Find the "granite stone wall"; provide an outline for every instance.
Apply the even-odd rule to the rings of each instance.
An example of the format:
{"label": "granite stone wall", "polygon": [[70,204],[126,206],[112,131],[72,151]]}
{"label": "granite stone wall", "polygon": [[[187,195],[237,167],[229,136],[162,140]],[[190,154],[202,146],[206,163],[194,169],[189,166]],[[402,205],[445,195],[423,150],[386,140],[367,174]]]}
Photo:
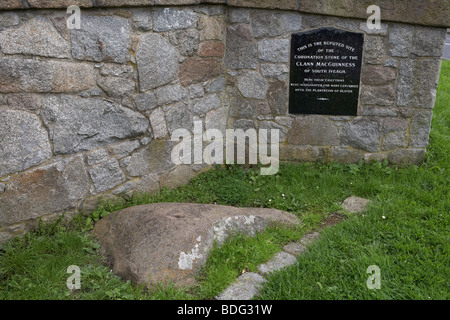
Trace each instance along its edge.
{"label": "granite stone wall", "polygon": [[[281,161],[335,161],[348,163],[386,159],[395,164],[415,164],[423,161],[427,145],[446,30],[441,28],[384,21],[380,30],[368,30],[365,19],[337,17],[298,12],[296,1],[281,1],[273,8],[244,1],[214,4],[184,1],[185,6],[165,6],[164,1],[128,1],[126,7],[118,7],[115,0],[96,1],[97,9],[87,0],[81,6],[81,29],[68,30],[66,9],[0,10],[0,242],[24,233],[40,219],[52,219],[62,213],[91,212],[101,197],[112,198],[132,195],[136,192],[155,192],[164,187],[172,188],[187,183],[190,178],[210,167],[206,165],[173,165],[170,155],[175,142],[170,141],[171,134],[178,128],[192,129],[194,121],[201,121],[205,129],[280,129]],[[290,34],[328,26],[365,34],[360,96],[357,116],[289,115],[288,110]],[[63,2],[29,1],[8,2],[6,9],[41,8],[61,8],[75,3]]]}

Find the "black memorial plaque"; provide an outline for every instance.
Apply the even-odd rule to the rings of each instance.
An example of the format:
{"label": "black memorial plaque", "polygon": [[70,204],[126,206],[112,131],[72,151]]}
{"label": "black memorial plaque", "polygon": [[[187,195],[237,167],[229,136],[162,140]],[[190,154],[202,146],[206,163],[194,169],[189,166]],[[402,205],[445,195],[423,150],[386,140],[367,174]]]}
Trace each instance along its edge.
{"label": "black memorial plaque", "polygon": [[356,33],[330,28],[322,28],[315,30],[296,34],[292,34],[291,45],[290,74],[289,111],[292,114],[348,115],[353,116],[357,115],[362,56],[364,38],[362,33]]}

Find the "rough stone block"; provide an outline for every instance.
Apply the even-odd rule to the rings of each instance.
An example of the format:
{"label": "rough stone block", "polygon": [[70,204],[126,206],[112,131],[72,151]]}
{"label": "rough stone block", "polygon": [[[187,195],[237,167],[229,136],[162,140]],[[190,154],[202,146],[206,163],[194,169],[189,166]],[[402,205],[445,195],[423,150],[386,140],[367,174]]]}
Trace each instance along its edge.
{"label": "rough stone block", "polygon": [[306,15],[302,16],[302,23],[304,27],[304,28],[308,29],[309,28],[319,28],[324,26],[325,25],[329,25],[329,19],[330,17],[322,15]]}
{"label": "rough stone block", "polygon": [[300,244],[302,244],[307,247],[311,245],[311,244],[319,238],[320,238],[320,234],[317,232],[312,232],[314,233],[309,233],[303,236],[299,241]]}
{"label": "rough stone block", "polygon": [[386,151],[392,150],[394,149],[403,148],[407,147],[407,140],[406,131],[396,131],[398,132],[393,132],[386,134],[382,141],[381,150]]}
{"label": "rough stone block", "polygon": [[160,191],[159,180],[158,175],[154,174],[148,174],[146,175],[141,177],[137,183],[136,184],[135,191],[138,193],[143,193],[152,194],[156,193]]}
{"label": "rough stone block", "polygon": [[227,36],[225,58],[225,67],[233,69],[256,69],[258,65],[258,61],[257,46],[253,38],[251,31],[247,25],[242,24],[238,24],[227,27]]}
{"label": "rough stone block", "polygon": [[162,9],[157,9],[154,11],[153,26],[154,31],[162,32],[180,29],[185,29],[195,25],[197,21],[197,15],[191,10],[166,7]]}
{"label": "rough stone block", "polygon": [[196,172],[192,170],[191,166],[185,165],[178,165],[174,169],[163,174],[160,179],[160,184],[161,188],[175,189],[183,185],[188,184],[191,179],[196,175]]}
{"label": "rough stone block", "polygon": [[109,159],[109,154],[107,150],[105,149],[97,149],[99,150],[94,150],[94,151],[87,155],[87,162],[89,166],[94,165],[99,163],[104,162]]}
{"label": "rough stone block", "polygon": [[9,225],[30,220],[34,220],[44,215],[66,212],[75,208],[80,200],[87,194],[89,187],[89,183],[82,156],[78,156],[69,158],[41,167],[20,174],[9,181],[7,189],[0,197],[0,226]]}
{"label": "rough stone block", "polygon": [[194,114],[200,115],[201,114],[206,114],[208,111],[219,108],[222,104],[220,97],[216,94],[211,94],[203,97],[202,98],[191,101],[191,103],[189,107],[189,110]]}
{"label": "rough stone block", "polygon": [[284,143],[286,139],[288,129],[272,121],[264,120],[266,121],[260,121],[259,124],[259,130],[263,129],[267,130],[267,143],[271,143],[272,139],[271,134],[271,130],[278,130],[279,141],[280,143]]}
{"label": "rough stone block", "polygon": [[245,131],[249,130],[250,129],[256,129],[256,127],[253,121],[254,120],[240,119],[236,121],[235,122],[233,125],[233,129],[241,129]]}
{"label": "rough stone block", "polygon": [[135,181],[127,181],[127,182],[116,188],[112,191],[112,194],[116,195],[129,193],[133,191],[135,187],[136,183]]}
{"label": "rough stone block", "polygon": [[364,85],[385,85],[393,82],[396,78],[396,70],[392,68],[381,66],[368,65],[363,67],[362,71],[361,80]]}
{"label": "rough stone block", "polygon": [[411,51],[415,31],[415,27],[410,25],[393,24],[390,26],[389,39],[389,43],[391,47],[390,52],[391,56],[396,57],[408,57]]}
{"label": "rough stone block", "polygon": [[13,9],[21,9],[22,7],[22,0],[12,0],[8,1],[2,1],[0,4],[0,9],[4,9],[8,10]]}
{"label": "rough stone block", "polygon": [[[28,3],[31,7],[36,8],[66,8],[74,4],[74,0],[27,0]],[[94,1],[90,0],[77,0],[75,4],[80,7],[87,8],[92,6]],[[104,0],[99,0],[102,1],[106,1]]]}
{"label": "rough stone block", "polygon": [[406,131],[408,127],[408,120],[403,118],[388,118],[384,120],[383,119],[382,130],[385,133],[400,131]]}
{"label": "rough stone block", "polygon": [[390,58],[386,59],[386,60],[384,64],[385,67],[389,67],[396,68],[398,67],[398,61],[397,59],[393,59]]}
{"label": "rough stone block", "polygon": [[249,71],[237,79],[237,86],[242,95],[247,98],[264,99],[266,96],[268,86],[267,82],[264,77],[261,76],[260,73],[253,71]]}
{"label": "rough stone block", "polygon": [[96,86],[94,74],[94,67],[88,64],[53,61],[38,61],[29,59],[7,58],[0,58],[0,93],[21,92],[36,92],[40,93],[49,92],[63,93],[78,92],[89,89]]}
{"label": "rough stone block", "polygon": [[225,45],[221,42],[211,41],[207,41],[209,42],[203,42],[200,47],[199,52],[199,56],[206,57],[217,57],[221,58],[224,56],[225,52]]}
{"label": "rough stone block", "polygon": [[261,64],[260,67],[261,74],[265,77],[270,78],[274,78],[283,81],[287,80],[289,75],[289,69],[287,65],[285,64]]}
{"label": "rough stone block", "polygon": [[157,105],[156,95],[152,92],[147,92],[149,93],[143,93],[133,96],[133,99],[138,110],[142,111],[146,111],[154,109]]}
{"label": "rough stone block", "polygon": [[37,94],[10,94],[7,96],[7,100],[9,108],[19,110],[37,110],[41,108],[42,104],[42,96],[41,96]]}
{"label": "rough stone block", "polygon": [[139,113],[105,100],[90,98],[78,98],[70,96],[62,96],[60,100],[52,98],[45,101],[42,109],[42,116],[47,127],[49,127],[54,148],[55,154],[64,154],[88,150],[115,142],[120,139],[124,139],[136,137],[146,132],[149,124],[147,119]]}
{"label": "rough stone block", "polygon": [[228,115],[227,109],[223,107],[222,108],[218,108],[210,111],[206,114],[205,119],[205,130],[212,129],[216,129],[222,132],[223,136],[224,137],[225,137],[227,125]]}
{"label": "rough stone block", "polygon": [[191,99],[203,97],[205,93],[205,91],[202,85],[203,84],[195,84],[189,87],[189,96]]}
{"label": "rough stone block", "polygon": [[260,60],[265,62],[280,63],[285,63],[289,62],[290,43],[289,39],[265,39],[258,42],[258,46],[259,58]]}
{"label": "rough stone block", "polygon": [[[48,20],[42,17],[36,17],[17,28],[9,28],[0,33],[0,47],[2,52],[6,54],[16,54],[33,55],[58,58],[69,58],[69,45]],[[39,29],[39,33],[35,31]]]}
{"label": "rough stone block", "polygon": [[168,130],[171,135],[176,129],[184,128],[185,129],[191,130],[192,124],[190,114],[187,109],[187,104],[184,102],[180,102],[171,106],[171,107],[166,113],[166,121]]}
{"label": "rough stone block", "polygon": [[347,145],[357,149],[365,150],[371,152],[375,152],[379,151],[380,129],[380,123],[375,120],[371,120],[363,118],[355,118],[353,121],[345,123],[341,131],[341,137],[343,145]]}
{"label": "rough stone block", "polygon": [[389,107],[383,106],[384,107],[373,105],[366,105],[362,106],[362,116],[366,116],[387,117],[397,117],[398,113],[398,109],[393,106],[387,106]]}
{"label": "rough stone block", "polygon": [[270,108],[268,105],[267,101],[262,100],[260,101],[249,99],[242,98],[237,92],[236,95],[230,97],[230,116],[236,118],[248,119],[252,119],[264,115],[270,115]]}
{"label": "rough stone block", "polygon": [[99,77],[97,81],[98,86],[104,90],[110,97],[119,98],[128,98],[134,93],[136,84],[133,80],[126,79],[118,77]]}
{"label": "rough stone block", "polygon": [[366,199],[359,197],[354,196],[350,196],[343,201],[342,205],[343,209],[351,213],[362,213],[366,211],[368,206],[370,203],[370,201]]}
{"label": "rough stone block", "polygon": [[260,274],[249,272],[247,272],[239,276],[237,280],[222,293],[216,297],[216,300],[250,300],[254,297],[259,293],[259,289],[262,287],[263,283],[267,281]]}
{"label": "rough stone block", "polygon": [[132,152],[140,147],[139,141],[135,140],[131,140],[133,141],[126,141],[116,144],[108,146],[108,150],[119,159],[123,158],[127,156]]}
{"label": "rough stone block", "polygon": [[129,65],[114,64],[110,63],[102,64],[102,65],[100,69],[100,74],[103,76],[121,77],[124,78],[129,79],[133,76],[134,71],[133,67]]}
{"label": "rough stone block", "polygon": [[380,36],[365,36],[364,53],[364,62],[370,64],[381,64],[384,62],[384,58],[386,47],[384,43],[384,38]]}
{"label": "rough stone block", "polygon": [[305,252],[307,249],[307,247],[300,243],[296,242],[293,242],[289,243],[283,247],[283,251],[284,251],[294,256],[298,256]]}
{"label": "rough stone block", "polygon": [[297,0],[228,0],[227,3],[230,6],[250,7],[259,8],[281,9],[288,10],[296,10],[298,5]]}
{"label": "rough stone block", "polygon": [[166,126],[164,113],[161,108],[158,108],[151,113],[149,117],[150,122],[154,139],[159,139],[163,138],[167,136],[167,128]]}
{"label": "rough stone block", "polygon": [[189,29],[176,32],[176,43],[177,43],[180,54],[184,56],[192,56],[197,52],[199,45],[199,35],[197,30],[195,29],[189,28]]}
{"label": "rough stone block", "polygon": [[101,192],[109,190],[122,183],[126,181],[126,177],[120,168],[117,159],[112,159],[105,163],[99,165],[89,170],[89,173],[93,182],[97,192]]}
{"label": "rough stone block", "polygon": [[101,62],[99,61],[122,63],[130,61],[130,54],[129,52],[131,43],[130,32],[130,27],[127,19],[115,16],[101,16],[82,14],[80,23],[81,29],[75,29],[71,30],[71,43],[72,55],[75,59]]}
{"label": "rough stone block", "polygon": [[148,205],[132,207],[113,213],[102,219],[95,226],[94,233],[98,236],[103,247],[111,253],[114,258],[113,271],[123,277],[140,283],[153,284],[168,279],[178,286],[188,285],[195,283],[194,275],[198,268],[204,265],[209,252],[216,240],[218,244],[223,244],[226,239],[239,233],[252,236],[268,227],[276,225],[289,226],[298,224],[299,220],[294,216],[288,213],[273,209],[256,208],[237,208],[233,207],[201,204],[165,203],[156,203]]}
{"label": "rough stone block", "polygon": [[18,14],[14,12],[10,12],[6,11],[7,12],[0,12],[0,30],[4,28],[5,28],[18,25],[20,20],[20,19]]}
{"label": "rough stone block", "polygon": [[184,62],[182,63],[179,69],[179,78],[182,85],[185,86],[199,82],[201,82],[218,77],[221,73],[221,69],[219,64],[217,60],[211,59],[207,59],[189,58]]}
{"label": "rough stone block", "polygon": [[217,40],[221,41],[225,40],[226,26],[224,18],[220,17],[212,17],[208,16],[206,17],[202,17],[199,21],[199,29],[200,29],[199,33],[200,41]]}
{"label": "rough stone block", "polygon": [[179,84],[175,84],[177,85],[169,85],[162,87],[158,88],[156,91],[156,96],[158,104],[159,105],[164,105],[174,103],[186,98],[187,94],[186,90]]}
{"label": "rough stone block", "polygon": [[315,115],[310,115],[306,116],[300,116],[296,117],[288,136],[288,143],[294,145],[304,145],[327,146],[339,145],[340,143],[339,135],[337,129],[333,124],[333,123],[323,116]]}
{"label": "rough stone block", "polygon": [[431,109],[434,107],[440,67],[441,63],[440,59],[429,59],[425,58],[418,60],[401,60],[399,68],[399,74],[397,90],[397,105],[401,107],[416,107],[420,108]]}
{"label": "rough stone block", "polygon": [[368,28],[367,21],[363,22],[361,22],[359,27],[360,29],[361,30],[368,34],[375,35],[381,35],[386,36],[388,33],[389,26],[385,23],[381,23],[380,25],[380,28],[370,29]]}
{"label": "rough stone block", "polygon": [[286,31],[283,25],[281,15],[277,12],[265,10],[257,10],[251,12],[251,22],[254,38],[271,37],[275,37],[281,35],[286,32]]}
{"label": "rough stone block", "polygon": [[387,154],[385,153],[366,153],[364,156],[364,162],[368,164],[372,163],[373,162],[383,162],[385,159],[387,162]]}
{"label": "rough stone block", "polygon": [[[219,5],[222,4],[226,4],[226,0],[210,0],[202,1],[204,0],[199,0],[201,4],[202,3],[208,3],[205,5],[201,5],[197,6],[192,9],[196,12],[199,12],[205,14],[209,16],[217,16],[224,15],[226,12],[226,7],[224,6]],[[220,4],[218,5],[208,5],[210,4]]]}
{"label": "rough stone block", "polygon": [[414,54],[418,56],[429,57],[441,57],[443,53],[445,41],[447,36],[446,28],[421,27],[417,26],[416,30],[412,52]]}
{"label": "rough stone block", "polygon": [[291,12],[287,12],[289,13],[283,13],[282,15],[282,19],[287,32],[297,32],[302,30],[302,15],[299,13]]}
{"label": "rough stone block", "polygon": [[153,12],[149,10],[140,10],[133,13],[133,18],[134,26],[138,29],[144,31],[151,31],[153,28]]}
{"label": "rough stone block", "polygon": [[246,8],[234,8],[230,7],[228,10],[228,22],[233,23],[250,23],[250,10]]}
{"label": "rough stone block", "polygon": [[262,264],[258,266],[258,271],[264,275],[278,271],[288,266],[295,264],[297,261],[296,257],[286,252],[279,252],[270,260],[266,263]]}
{"label": "rough stone block", "polygon": [[350,149],[343,147],[331,147],[328,152],[328,161],[332,161],[334,162],[346,164],[349,163],[355,164],[359,162],[360,160],[364,158],[364,153],[359,150]]}
{"label": "rough stone block", "polygon": [[275,81],[270,83],[268,87],[267,94],[267,98],[271,111],[272,115],[286,115],[288,110],[288,98],[287,94],[288,90],[284,82],[279,81]]}
{"label": "rough stone block", "polygon": [[151,173],[160,173],[164,170],[168,170],[171,166],[170,159],[170,154],[168,148],[169,144],[162,140],[152,140],[149,144],[142,149],[134,153],[131,157],[129,164],[126,169],[127,173],[133,177],[143,176],[147,175]]}
{"label": "rough stone block", "polygon": [[308,162],[315,162],[325,157],[321,148],[313,146],[304,146],[284,145],[280,145],[280,160],[285,161]]}
{"label": "rough stone block", "polygon": [[213,80],[208,84],[206,85],[205,90],[206,93],[211,93],[220,92],[226,89],[226,82],[225,77],[222,76],[218,78]]}
{"label": "rough stone block", "polygon": [[178,67],[179,55],[178,51],[169,41],[159,34],[154,34],[150,33],[143,36],[138,50],[136,54],[139,75],[141,92],[150,90],[168,83],[178,78]]}
{"label": "rough stone block", "polygon": [[388,85],[376,86],[362,85],[361,88],[360,100],[362,104],[367,105],[387,106],[391,106],[395,105],[396,99],[396,91],[393,83]]}
{"label": "rough stone block", "polygon": [[410,125],[410,137],[409,146],[415,148],[424,148],[428,146],[429,140],[429,136],[431,127],[432,115],[433,115],[432,111],[425,110],[417,113],[412,119]]}
{"label": "rough stone block", "polygon": [[28,168],[39,164],[50,158],[52,154],[47,132],[43,126],[39,118],[35,115],[24,111],[0,110],[0,177],[12,173],[24,170]]}
{"label": "rough stone block", "polygon": [[396,150],[392,152],[388,155],[388,159],[392,164],[403,165],[416,165],[420,164],[424,161],[425,157],[425,149],[399,149],[401,150]]}

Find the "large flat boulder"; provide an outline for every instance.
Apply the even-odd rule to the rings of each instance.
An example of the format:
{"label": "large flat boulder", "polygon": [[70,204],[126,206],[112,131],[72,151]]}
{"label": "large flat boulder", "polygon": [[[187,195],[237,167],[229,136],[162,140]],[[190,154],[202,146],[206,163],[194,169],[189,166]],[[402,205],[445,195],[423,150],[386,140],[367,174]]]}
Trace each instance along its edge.
{"label": "large flat boulder", "polygon": [[286,212],[274,209],[254,208],[239,208],[227,206],[203,204],[179,203],[157,203],[132,207],[112,213],[95,224],[94,233],[99,239],[103,247],[109,253],[113,266],[113,271],[117,274],[136,283],[152,284],[171,281],[178,286],[194,285],[196,272],[200,266],[204,266],[209,252],[215,241],[221,245],[230,235],[241,233],[252,236],[271,225],[292,226],[300,222],[298,218]]}

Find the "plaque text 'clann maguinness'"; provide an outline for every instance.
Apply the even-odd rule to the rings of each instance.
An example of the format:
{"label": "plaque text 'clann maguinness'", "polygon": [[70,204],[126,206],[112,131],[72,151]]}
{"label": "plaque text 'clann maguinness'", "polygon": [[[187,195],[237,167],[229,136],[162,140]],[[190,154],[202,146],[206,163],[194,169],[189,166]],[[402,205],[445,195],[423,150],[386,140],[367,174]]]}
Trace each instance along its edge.
{"label": "plaque text 'clann maguinness'", "polygon": [[289,113],[294,114],[350,115],[356,117],[358,104],[363,44],[364,40],[362,33],[354,33],[332,28],[322,28],[317,30],[296,34],[292,34],[291,45],[290,74]]}

